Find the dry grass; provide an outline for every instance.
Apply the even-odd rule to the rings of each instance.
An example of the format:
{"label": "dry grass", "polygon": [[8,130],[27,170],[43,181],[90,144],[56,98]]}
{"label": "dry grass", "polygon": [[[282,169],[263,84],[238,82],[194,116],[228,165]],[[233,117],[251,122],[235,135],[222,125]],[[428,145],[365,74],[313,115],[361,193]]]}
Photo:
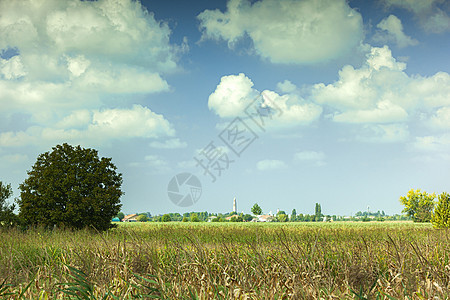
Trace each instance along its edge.
{"label": "dry grass", "polygon": [[277,224],[207,223],[173,223],[122,224],[119,228],[101,234],[88,231],[51,231],[38,230],[22,232],[16,230],[0,232],[0,298],[9,299],[102,299],[162,298],[167,299],[445,299],[450,297],[450,245],[447,230],[433,230],[429,224],[397,223],[336,223],[332,224],[302,223]]}

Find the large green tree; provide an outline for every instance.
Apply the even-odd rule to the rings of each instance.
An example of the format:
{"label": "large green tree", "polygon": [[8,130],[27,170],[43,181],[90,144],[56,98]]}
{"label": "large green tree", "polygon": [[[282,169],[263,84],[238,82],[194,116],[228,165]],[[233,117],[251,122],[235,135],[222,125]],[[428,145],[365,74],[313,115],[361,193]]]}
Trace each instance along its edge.
{"label": "large green tree", "polygon": [[0,181],[0,227],[8,227],[15,224],[16,222],[16,216],[13,211],[15,207],[14,204],[8,204],[7,201],[13,194],[13,192],[10,184],[4,184],[4,183]]}
{"label": "large green tree", "polygon": [[406,196],[400,197],[400,201],[405,207],[402,211],[412,218],[414,222],[430,222],[435,204],[434,200],[436,196],[433,194],[429,194],[424,191],[411,189]]}
{"label": "large green tree", "polygon": [[21,196],[18,202],[20,208],[19,217],[25,225],[50,227],[57,226],[79,229],[86,227],[93,227],[99,230],[105,230],[112,227],[111,219],[119,213],[121,207],[120,198],[123,193],[121,190],[122,178],[115,165],[111,162],[111,158],[99,158],[97,150],[64,144],[55,147],[50,151],[39,155],[36,162],[28,173],[28,177],[20,186]]}
{"label": "large green tree", "polygon": [[434,227],[437,228],[449,228],[450,226],[450,194],[444,192],[438,196],[438,202],[433,214],[432,221]]}

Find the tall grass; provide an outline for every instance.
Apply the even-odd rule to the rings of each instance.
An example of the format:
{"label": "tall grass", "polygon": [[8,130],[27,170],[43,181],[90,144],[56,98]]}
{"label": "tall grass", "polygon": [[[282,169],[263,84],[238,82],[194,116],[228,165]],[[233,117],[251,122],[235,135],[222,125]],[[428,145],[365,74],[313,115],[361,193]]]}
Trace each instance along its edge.
{"label": "tall grass", "polygon": [[433,230],[429,224],[397,223],[291,223],[287,224],[221,223],[146,223],[124,224],[107,232],[57,230],[49,231],[37,229],[25,232],[14,230],[0,232],[0,298],[11,299],[123,299],[146,298],[177,299],[416,299],[445,299],[450,297],[450,257],[448,232],[444,230]]}

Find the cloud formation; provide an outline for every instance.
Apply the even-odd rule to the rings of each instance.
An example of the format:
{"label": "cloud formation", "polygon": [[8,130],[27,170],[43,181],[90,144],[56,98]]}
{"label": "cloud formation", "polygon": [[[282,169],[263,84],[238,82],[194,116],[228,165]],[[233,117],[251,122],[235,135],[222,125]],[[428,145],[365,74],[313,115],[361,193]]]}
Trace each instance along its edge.
{"label": "cloud formation", "polygon": [[286,163],[280,160],[262,160],[258,162],[257,162],[256,166],[259,171],[268,171],[272,170],[283,169],[287,168],[287,167]]}
{"label": "cloud formation", "polygon": [[445,10],[445,6],[441,4],[446,2],[441,0],[430,0],[426,1],[420,0],[384,0],[387,7],[399,7],[407,10],[412,12],[418,18],[421,25],[423,29],[429,32],[436,33],[441,33],[450,30],[450,18],[447,11]]}
{"label": "cloud formation", "polygon": [[[245,74],[241,73],[238,75],[230,75],[222,77],[219,84],[213,93],[209,96],[208,107],[218,115],[223,118],[227,118],[239,116],[246,117],[245,111],[248,106],[253,103],[258,96],[263,95],[264,103],[258,104],[276,111],[281,111],[281,114],[275,115],[268,125],[274,127],[290,127],[300,125],[306,125],[318,119],[322,112],[322,108],[318,105],[311,102],[308,102],[299,96],[293,93],[289,94],[280,95],[273,91],[266,90],[261,93],[253,88],[253,82]],[[295,86],[291,83],[289,87],[291,91],[295,90]]]}
{"label": "cloud formation", "polygon": [[113,109],[95,110],[91,111],[85,110],[76,111],[64,118],[58,123],[48,127],[36,125],[29,127],[26,131],[13,132],[11,131],[0,133],[0,147],[17,147],[43,143],[53,143],[63,141],[80,143],[85,141],[91,145],[99,145],[110,140],[117,139],[140,138],[158,138],[162,137],[173,136],[175,132],[170,123],[161,115],[155,113],[145,107],[139,105],[135,105],[130,109]]}
{"label": "cloud formation", "polygon": [[[129,109],[111,109],[110,99],[117,99],[135,94],[143,94],[167,91],[169,87],[162,74],[176,70],[177,57],[180,47],[169,43],[170,30],[167,24],[159,22],[137,1],[127,0],[109,1],[105,0],[91,1],[28,0],[24,1],[0,1],[0,89],[0,113],[7,117],[15,113],[26,113],[29,117],[30,128],[23,131],[2,133],[0,143],[5,146],[8,141],[14,144],[38,143],[42,138],[50,140],[56,138],[79,139],[85,133],[88,138],[105,133],[100,139],[139,136],[144,137],[165,135],[172,130],[164,118],[143,107],[135,106]],[[144,122],[140,129],[130,116]],[[89,126],[81,131],[78,127],[90,120]],[[101,111],[97,107],[107,107]],[[127,128],[134,130],[126,133]]]}
{"label": "cloud formation", "polygon": [[377,28],[381,30],[375,34],[374,39],[378,41],[385,42],[394,42],[397,46],[401,48],[409,46],[413,46],[418,44],[418,41],[406,35],[403,30],[403,26],[400,19],[399,19],[394,15],[389,15],[388,17],[383,19],[378,25],[377,23]]}
{"label": "cloud formation", "polygon": [[306,64],[330,60],[344,55],[360,43],[363,37],[363,25],[361,15],[349,6],[345,0],[306,0],[302,1],[288,0],[263,0],[252,3],[248,0],[230,0],[227,4],[227,10],[223,12],[217,10],[206,10],[198,15],[204,39],[224,40],[228,42],[229,47],[233,48],[239,41],[246,37],[251,39],[255,52],[262,57],[274,63],[283,63]]}

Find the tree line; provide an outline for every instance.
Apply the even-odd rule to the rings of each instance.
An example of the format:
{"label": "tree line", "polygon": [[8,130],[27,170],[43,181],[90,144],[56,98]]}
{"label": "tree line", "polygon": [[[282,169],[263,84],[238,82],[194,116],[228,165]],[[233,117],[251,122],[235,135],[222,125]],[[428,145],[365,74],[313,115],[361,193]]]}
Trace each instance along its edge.
{"label": "tree line", "polygon": [[[111,158],[99,157],[97,150],[64,144],[53,147],[51,151],[40,154],[31,169],[27,172],[28,176],[23,183],[19,185],[20,195],[12,204],[7,201],[13,194],[11,185],[0,181],[0,227],[9,227],[18,226],[24,229],[37,226],[48,228],[56,227],[77,229],[86,228],[94,228],[101,231],[116,226],[110,221],[115,217],[122,219],[124,214],[120,212],[121,207],[120,198],[123,194],[121,189],[122,181],[122,174],[118,172]],[[279,212],[274,216],[270,216],[270,221],[281,222],[306,222],[359,220],[358,221],[411,219],[415,222],[432,222],[435,228],[450,227],[450,195],[444,192],[437,196],[424,191],[411,189],[406,196],[400,197],[400,201],[405,207],[403,211],[407,216],[387,216],[382,212],[373,213],[367,212],[358,212],[355,217],[348,219],[334,215],[323,215],[320,203],[315,203],[315,214],[298,214],[294,208],[289,216],[284,210]],[[153,216],[149,213],[139,214],[138,221],[145,221],[220,222],[225,221],[236,222],[253,221],[264,212],[256,202],[251,209],[252,214],[239,214],[235,212],[214,214],[206,212],[194,212],[182,214],[170,213],[159,216]],[[15,215],[15,207],[17,203],[19,213]]]}

